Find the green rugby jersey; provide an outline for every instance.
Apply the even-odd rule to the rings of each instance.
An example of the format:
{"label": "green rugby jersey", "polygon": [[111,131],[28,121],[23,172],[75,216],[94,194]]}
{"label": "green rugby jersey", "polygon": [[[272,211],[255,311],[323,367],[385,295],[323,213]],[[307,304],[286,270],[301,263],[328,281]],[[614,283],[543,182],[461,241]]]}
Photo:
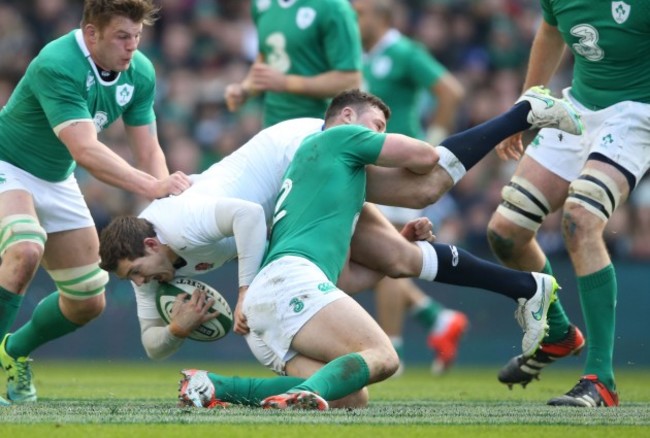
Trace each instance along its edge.
{"label": "green rugby jersey", "polygon": [[557,27],[566,43],[573,53],[575,60],[573,72],[572,95],[589,109],[596,110],[627,100],[645,103],[650,103],[650,2],[646,0],[626,0],[622,1],[600,0],[542,0],[544,18],[547,23]]}
{"label": "green rugby jersey", "polygon": [[[348,0],[258,0],[252,2],[252,17],[257,29],[259,49],[266,63],[284,74],[307,76],[314,76],[330,71],[361,71],[361,46],[356,15]],[[302,117],[322,118],[330,100],[293,94],[267,91],[264,95],[264,126],[269,126],[288,119]]]}
{"label": "green rugby jersey", "polygon": [[340,125],[307,137],[300,146],[285,174],[285,178],[276,203],[269,246],[262,266],[283,256],[293,255],[303,257],[315,263],[333,283],[337,281],[345,262],[354,228],[365,199],[366,181],[365,165],[376,162],[385,140],[385,134],[380,134],[358,125]]}
{"label": "green rugby jersey", "polygon": [[389,31],[375,47],[364,56],[363,69],[364,88],[368,91],[382,99],[391,109],[391,116],[387,125],[387,132],[391,132],[403,134],[417,138],[425,138],[419,114],[419,100],[423,91],[428,89],[440,79],[447,71],[439,62],[432,57],[422,45],[402,35],[395,29]]}
{"label": "green rugby jersey", "polygon": [[80,30],[75,30],[49,43],[30,64],[6,105],[0,112],[0,159],[24,170],[44,180],[55,182],[64,180],[72,173],[76,165],[69,151],[53,132],[53,128],[65,122],[73,120],[93,120],[98,132],[122,116],[125,124],[135,126],[149,124],[155,120],[153,105],[155,90],[155,72],[152,64],[142,53],[136,52],[128,69],[120,73],[116,79],[109,83],[102,80],[90,58]]}

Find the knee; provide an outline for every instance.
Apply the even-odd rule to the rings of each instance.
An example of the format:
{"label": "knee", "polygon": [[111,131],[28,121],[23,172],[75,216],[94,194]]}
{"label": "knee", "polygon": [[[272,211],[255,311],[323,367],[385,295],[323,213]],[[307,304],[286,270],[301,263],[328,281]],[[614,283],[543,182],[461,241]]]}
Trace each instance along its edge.
{"label": "knee", "polygon": [[509,261],[515,257],[517,237],[517,229],[512,222],[508,221],[497,213],[495,213],[488,224],[487,229],[487,238],[490,246],[493,252],[498,259],[504,261]]}
{"label": "knee", "polygon": [[373,381],[381,381],[390,377],[397,372],[400,364],[398,355],[392,345],[388,345],[381,348],[378,357],[379,359],[376,364],[374,372],[375,378]]}
{"label": "knee", "polygon": [[578,204],[570,202],[566,202],[564,208],[564,212],[562,218],[562,231],[568,252],[574,252],[586,241],[590,241],[596,238],[600,238],[606,224],[606,221],[594,215]]}
{"label": "knee", "polygon": [[614,179],[607,174],[595,169],[588,168],[584,170],[580,176],[569,185],[569,193],[564,205],[564,212],[562,220],[562,228],[568,251],[575,251],[587,240],[591,240],[595,238],[602,238],[602,233],[609,219],[619,204],[623,196],[620,188]]}
{"label": "knee", "polygon": [[18,289],[24,289],[31,280],[39,265],[43,255],[43,247],[34,243],[24,242],[13,246],[5,251],[2,257],[2,264],[6,269],[4,270],[8,280],[10,278]]}
{"label": "knee", "polygon": [[64,299],[63,308],[65,308],[64,312],[71,321],[79,325],[84,325],[101,315],[106,305],[104,293],[87,299],[77,300]]}
{"label": "knee", "polygon": [[54,281],[66,307],[68,314],[75,323],[84,324],[94,319],[100,315],[105,307],[105,300],[104,291],[109,279],[108,273],[100,268],[96,262],[88,265],[72,268],[53,270],[48,271],[51,277]]}

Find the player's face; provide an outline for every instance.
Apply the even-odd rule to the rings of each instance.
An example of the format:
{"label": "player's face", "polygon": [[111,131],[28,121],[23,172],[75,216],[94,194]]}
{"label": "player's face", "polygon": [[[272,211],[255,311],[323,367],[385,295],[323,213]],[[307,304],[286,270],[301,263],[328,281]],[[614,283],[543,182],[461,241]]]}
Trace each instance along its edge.
{"label": "player's face", "polygon": [[94,48],[92,55],[94,61],[101,67],[106,70],[119,71],[123,71],[129,68],[132,59],[140,41],[143,27],[143,23],[136,23],[125,17],[114,17],[105,28],[97,32]]}
{"label": "player's face", "polygon": [[175,275],[175,270],[172,263],[164,252],[150,248],[146,248],[144,256],[131,260],[123,259],[119,261],[116,274],[119,278],[131,280],[139,286],[148,283],[153,280],[160,282],[167,282],[172,280]]}
{"label": "player's face", "polygon": [[385,132],[386,126],[386,119],[384,114],[382,110],[374,106],[372,106],[361,112],[357,114],[355,123],[366,127],[374,131],[382,133]]}

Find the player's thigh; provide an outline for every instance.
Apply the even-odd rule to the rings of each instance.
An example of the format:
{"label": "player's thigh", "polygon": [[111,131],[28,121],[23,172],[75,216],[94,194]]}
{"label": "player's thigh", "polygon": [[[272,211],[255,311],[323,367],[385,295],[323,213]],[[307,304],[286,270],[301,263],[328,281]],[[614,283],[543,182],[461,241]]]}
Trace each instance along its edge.
{"label": "player's thigh", "polygon": [[57,232],[49,234],[43,259],[43,266],[47,271],[71,268],[97,263],[99,260],[99,242],[95,226]]}
{"label": "player's thigh", "polygon": [[547,216],[561,207],[567,197],[569,181],[550,170],[534,158],[528,155],[524,155],[511,180],[502,190],[502,201],[490,220],[489,227],[492,233],[510,239],[514,242],[518,240],[526,242],[533,238]]}
{"label": "player's thigh", "polygon": [[534,186],[543,196],[550,206],[550,212],[553,212],[560,208],[566,198],[570,181],[549,169],[535,159],[527,155],[523,156],[513,176],[524,179]]}
{"label": "player's thigh", "polygon": [[103,310],[105,306],[105,287],[109,280],[108,273],[99,268],[99,259],[98,255],[99,247],[97,232],[93,226],[79,229],[57,232],[49,235],[42,264],[54,282],[60,295],[62,311],[67,318],[78,324],[84,324],[98,316]]}
{"label": "player's thigh", "polygon": [[319,361],[327,362],[346,354],[371,350],[382,350],[390,351],[392,347],[389,339],[373,318],[352,298],[346,296],[325,306],[303,325],[294,337],[291,346],[294,351]]}
{"label": "player's thigh", "polygon": [[449,176],[440,166],[436,166],[432,171],[424,175],[416,174],[401,168],[386,168],[375,166],[367,166],[366,198],[370,202],[379,204],[421,209],[433,203],[452,186],[453,182]]}
{"label": "player's thigh", "polygon": [[10,215],[19,214],[27,214],[36,217],[36,213],[33,199],[30,193],[21,189],[17,189],[6,191],[0,193],[0,219]]}
{"label": "player's thigh", "polygon": [[416,276],[421,268],[421,252],[417,246],[407,241],[381,213],[375,205],[366,203],[363,208],[352,238],[350,259],[354,262],[388,275],[394,274],[408,276]]}

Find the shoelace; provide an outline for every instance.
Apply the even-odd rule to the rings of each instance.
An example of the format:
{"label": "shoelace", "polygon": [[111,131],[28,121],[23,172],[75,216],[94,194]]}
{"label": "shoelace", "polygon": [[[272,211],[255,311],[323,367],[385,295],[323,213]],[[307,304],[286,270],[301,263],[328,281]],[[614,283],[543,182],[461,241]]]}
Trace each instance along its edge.
{"label": "shoelace", "polygon": [[16,371],[18,379],[18,386],[21,390],[24,389],[29,389],[30,385],[31,385],[32,375],[30,363],[33,359],[28,358],[23,361],[16,361]]}
{"label": "shoelace", "polygon": [[585,379],[581,379],[579,383],[570,390],[566,395],[574,397],[578,395],[581,395],[587,392],[589,392],[589,385],[591,382]]}

